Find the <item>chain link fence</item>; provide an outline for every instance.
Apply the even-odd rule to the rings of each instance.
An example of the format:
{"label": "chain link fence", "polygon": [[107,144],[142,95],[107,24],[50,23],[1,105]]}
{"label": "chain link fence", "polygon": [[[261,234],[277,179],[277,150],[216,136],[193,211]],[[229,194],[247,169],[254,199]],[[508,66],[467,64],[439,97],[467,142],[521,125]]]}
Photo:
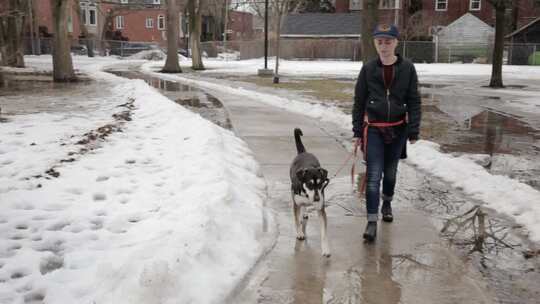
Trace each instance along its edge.
{"label": "chain link fence", "polygon": [[[417,63],[492,63],[493,44],[445,44],[428,41],[400,41],[397,49],[399,53]],[[280,58],[292,60],[322,60],[327,59],[361,61],[361,42],[357,39],[282,39],[280,43]],[[104,56],[113,55],[125,57],[147,50],[160,49],[166,52],[166,47],[155,43],[112,40],[88,40],[80,39],[71,48],[72,53],[82,55],[88,55],[88,46],[92,48],[95,54]],[[205,57],[213,58],[218,57],[240,59],[247,59],[260,58],[264,56],[264,40],[253,40],[251,41],[210,41],[201,43],[201,48]],[[512,44],[505,44],[504,63],[514,65],[540,65],[540,44],[526,44],[514,43]],[[28,38],[25,42],[25,54],[51,54],[53,44],[52,38],[42,38],[33,40]],[[276,40],[269,40],[268,56],[275,56],[275,50]],[[185,56],[190,56],[189,46],[186,48],[180,48],[179,53]]]}

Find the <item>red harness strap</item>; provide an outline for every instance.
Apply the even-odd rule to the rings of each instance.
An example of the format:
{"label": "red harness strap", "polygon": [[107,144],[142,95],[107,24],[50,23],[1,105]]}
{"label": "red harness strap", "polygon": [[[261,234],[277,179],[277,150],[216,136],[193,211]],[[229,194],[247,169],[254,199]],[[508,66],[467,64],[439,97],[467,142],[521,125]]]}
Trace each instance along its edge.
{"label": "red harness strap", "polygon": [[[396,122],[371,122],[370,123],[366,115],[363,128],[363,135],[361,145],[361,149],[363,153],[363,159],[365,164],[367,161],[367,155],[368,133],[368,127],[376,127],[381,128],[392,127],[400,125],[406,122],[406,118]],[[358,186],[358,190],[359,196],[365,192],[367,180],[367,169],[362,176],[360,182]],[[354,182],[354,175],[355,165],[356,161],[352,164],[351,173],[351,178],[353,184]],[[355,160],[357,159],[358,143],[355,143],[354,152]]]}

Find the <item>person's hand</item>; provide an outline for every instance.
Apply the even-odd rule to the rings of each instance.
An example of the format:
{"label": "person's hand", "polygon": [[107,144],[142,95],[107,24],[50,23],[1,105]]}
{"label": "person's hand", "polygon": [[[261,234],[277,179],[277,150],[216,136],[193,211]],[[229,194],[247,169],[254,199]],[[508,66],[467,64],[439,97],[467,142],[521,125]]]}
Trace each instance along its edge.
{"label": "person's hand", "polygon": [[414,144],[418,141],[415,139],[413,140],[409,140],[410,144]]}

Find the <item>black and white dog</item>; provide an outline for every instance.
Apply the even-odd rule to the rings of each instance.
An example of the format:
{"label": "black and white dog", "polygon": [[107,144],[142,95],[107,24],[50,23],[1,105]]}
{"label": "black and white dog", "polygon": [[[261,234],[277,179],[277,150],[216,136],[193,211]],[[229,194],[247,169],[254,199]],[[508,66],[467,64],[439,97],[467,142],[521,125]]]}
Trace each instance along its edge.
{"label": "black and white dog", "polygon": [[295,127],[294,134],[297,151],[297,155],[291,164],[290,171],[292,198],[295,222],[298,240],[305,240],[306,228],[308,217],[306,210],[306,206],[311,205],[315,206],[319,216],[321,228],[321,239],[322,255],[326,257],[330,257],[330,253],[327,236],[327,218],[325,210],[325,200],[324,191],[329,182],[327,170],[321,168],[319,161],[313,154],[306,152],[305,148],[301,141],[302,131]]}

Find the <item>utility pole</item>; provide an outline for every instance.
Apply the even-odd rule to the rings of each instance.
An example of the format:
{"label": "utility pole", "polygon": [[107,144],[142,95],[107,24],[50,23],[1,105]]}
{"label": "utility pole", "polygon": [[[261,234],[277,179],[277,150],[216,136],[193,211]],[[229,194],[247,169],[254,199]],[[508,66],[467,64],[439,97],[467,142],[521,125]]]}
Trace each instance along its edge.
{"label": "utility pole", "polygon": [[268,11],[269,1],[267,0],[265,0],[265,19],[264,32],[265,36],[264,51],[265,63],[264,68],[265,70],[269,68],[267,67],[268,55]]}
{"label": "utility pole", "polygon": [[264,29],[264,69],[259,69],[258,71],[258,75],[267,77],[269,76],[273,76],[274,72],[273,71],[268,69],[268,14],[269,0],[265,0]]}
{"label": "utility pole", "polygon": [[225,14],[224,27],[223,40],[223,44],[225,55],[225,59],[227,58],[227,54],[226,56],[227,50],[226,44],[227,42],[227,36],[228,18],[228,0],[225,0]]}

